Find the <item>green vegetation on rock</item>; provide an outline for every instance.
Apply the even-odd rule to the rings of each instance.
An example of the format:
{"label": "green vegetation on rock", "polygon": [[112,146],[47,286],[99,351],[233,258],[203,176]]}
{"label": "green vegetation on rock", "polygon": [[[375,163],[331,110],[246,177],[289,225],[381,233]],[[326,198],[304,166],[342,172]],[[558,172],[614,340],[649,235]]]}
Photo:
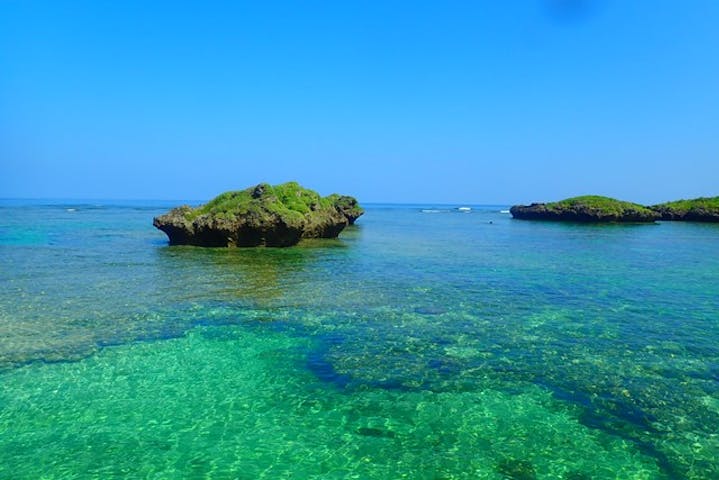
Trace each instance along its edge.
{"label": "green vegetation on rock", "polygon": [[679,220],[698,221],[719,222],[719,196],[715,197],[702,197],[694,199],[673,201],[651,206],[650,208],[660,214],[662,220]]}
{"label": "green vegetation on rock", "polygon": [[547,208],[551,211],[560,212],[568,210],[583,211],[601,217],[619,217],[633,213],[651,215],[651,211],[647,208],[638,204],[602,196],[592,195],[584,195],[546,204]]}
{"label": "green vegetation on rock", "polygon": [[607,197],[592,195],[585,195],[549,203],[537,203],[527,206],[513,206],[510,211],[515,218],[524,219],[574,221],[581,222],[652,222],[658,218],[658,214],[652,210],[639,204],[618,200]]}
{"label": "green vegetation on rock", "polygon": [[303,215],[310,213],[317,206],[329,207],[331,203],[328,199],[320,197],[318,193],[302,187],[296,182],[289,182],[273,186],[265,183],[239,191],[230,191],[219,195],[209,202],[186,213],[186,219],[192,220],[202,215],[227,216],[234,216],[252,213],[253,209],[257,209],[260,205],[270,213],[287,215],[301,222]]}

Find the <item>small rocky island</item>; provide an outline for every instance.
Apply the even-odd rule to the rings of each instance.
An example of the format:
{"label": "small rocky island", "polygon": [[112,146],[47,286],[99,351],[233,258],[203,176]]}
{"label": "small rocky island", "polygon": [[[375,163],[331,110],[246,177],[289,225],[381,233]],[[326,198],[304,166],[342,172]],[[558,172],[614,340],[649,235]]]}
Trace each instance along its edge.
{"label": "small rocky island", "polygon": [[651,223],[660,218],[659,213],[641,205],[601,196],[588,195],[571,198],[556,202],[546,203],[534,203],[530,205],[516,205],[510,208],[510,212],[514,218],[526,220],[546,220],[591,223]]}
{"label": "small rocky island", "polygon": [[153,220],[153,225],[168,235],[170,245],[192,245],[210,247],[245,247],[260,246],[283,247],[295,245],[303,238],[335,238],[346,226],[354,223],[364,212],[354,197],[334,194],[323,198],[315,191],[304,188],[294,181],[274,186],[264,183],[242,190],[223,193],[209,202],[196,208],[185,205],[175,208]]}
{"label": "small rocky island", "polygon": [[717,197],[702,197],[694,199],[673,201],[651,206],[649,208],[659,214],[661,220],[674,221],[719,222],[719,196]]}

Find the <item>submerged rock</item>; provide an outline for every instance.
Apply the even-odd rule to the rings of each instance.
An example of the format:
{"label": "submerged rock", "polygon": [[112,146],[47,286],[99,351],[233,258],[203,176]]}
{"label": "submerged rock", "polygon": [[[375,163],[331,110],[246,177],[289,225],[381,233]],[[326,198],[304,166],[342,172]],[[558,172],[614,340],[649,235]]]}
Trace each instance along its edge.
{"label": "submerged rock", "polygon": [[396,433],[391,430],[369,427],[361,427],[356,430],[357,434],[364,436],[379,438],[396,438]]}
{"label": "submerged rock", "polygon": [[530,461],[526,460],[507,459],[500,462],[497,467],[497,471],[505,480],[535,480],[537,477],[534,466]]}
{"label": "submerged rock", "polygon": [[196,208],[185,206],[174,208],[167,213],[153,219],[153,225],[168,235],[170,245],[191,245],[211,247],[291,246],[296,244],[303,238],[335,238],[350,223],[348,210],[353,217],[353,221],[364,212],[353,197],[334,195],[322,197],[315,191],[303,188],[294,181],[274,186],[264,183],[243,190],[223,193],[209,202]]}
{"label": "submerged rock", "polygon": [[674,221],[719,222],[719,196],[715,197],[702,197],[694,199],[673,201],[651,206],[649,208],[659,214],[661,220]]}
{"label": "submerged rock", "polygon": [[528,220],[548,220],[593,223],[648,223],[653,222],[659,218],[659,214],[652,210],[638,204],[618,200],[606,197],[589,195],[571,198],[556,202],[546,203],[534,203],[530,205],[516,205],[511,208],[510,212],[514,218]]}

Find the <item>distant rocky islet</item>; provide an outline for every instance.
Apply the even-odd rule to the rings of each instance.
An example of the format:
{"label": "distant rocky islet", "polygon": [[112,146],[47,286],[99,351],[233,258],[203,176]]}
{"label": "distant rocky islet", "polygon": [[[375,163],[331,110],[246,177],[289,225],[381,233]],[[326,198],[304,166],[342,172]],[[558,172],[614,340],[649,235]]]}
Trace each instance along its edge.
{"label": "distant rocky islet", "polygon": [[702,197],[694,199],[673,201],[655,205],[650,208],[659,214],[659,219],[665,221],[686,221],[709,222],[719,222],[719,196],[715,197]]}
{"label": "distant rocky islet", "polygon": [[602,196],[586,195],[548,203],[533,203],[529,205],[516,205],[510,208],[510,212],[514,218],[524,220],[542,220],[587,223],[652,223],[658,220],[669,221],[719,222],[719,197],[703,197],[690,200],[682,200],[647,206]]}

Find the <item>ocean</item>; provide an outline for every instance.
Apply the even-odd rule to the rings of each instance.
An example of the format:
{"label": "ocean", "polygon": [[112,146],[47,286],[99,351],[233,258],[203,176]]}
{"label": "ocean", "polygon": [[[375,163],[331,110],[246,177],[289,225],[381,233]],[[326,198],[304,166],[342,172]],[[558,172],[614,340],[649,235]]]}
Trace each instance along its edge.
{"label": "ocean", "polygon": [[3,200],[0,211],[0,479],[105,479],[109,478],[302,479],[719,479],[719,225],[663,222],[651,225],[584,225],[513,220],[504,206],[473,206],[468,212],[441,205],[368,205],[366,214],[334,240],[312,240],[291,248],[213,249],[168,246],[165,235],[152,227],[152,217],[166,211],[174,202],[38,201]]}

